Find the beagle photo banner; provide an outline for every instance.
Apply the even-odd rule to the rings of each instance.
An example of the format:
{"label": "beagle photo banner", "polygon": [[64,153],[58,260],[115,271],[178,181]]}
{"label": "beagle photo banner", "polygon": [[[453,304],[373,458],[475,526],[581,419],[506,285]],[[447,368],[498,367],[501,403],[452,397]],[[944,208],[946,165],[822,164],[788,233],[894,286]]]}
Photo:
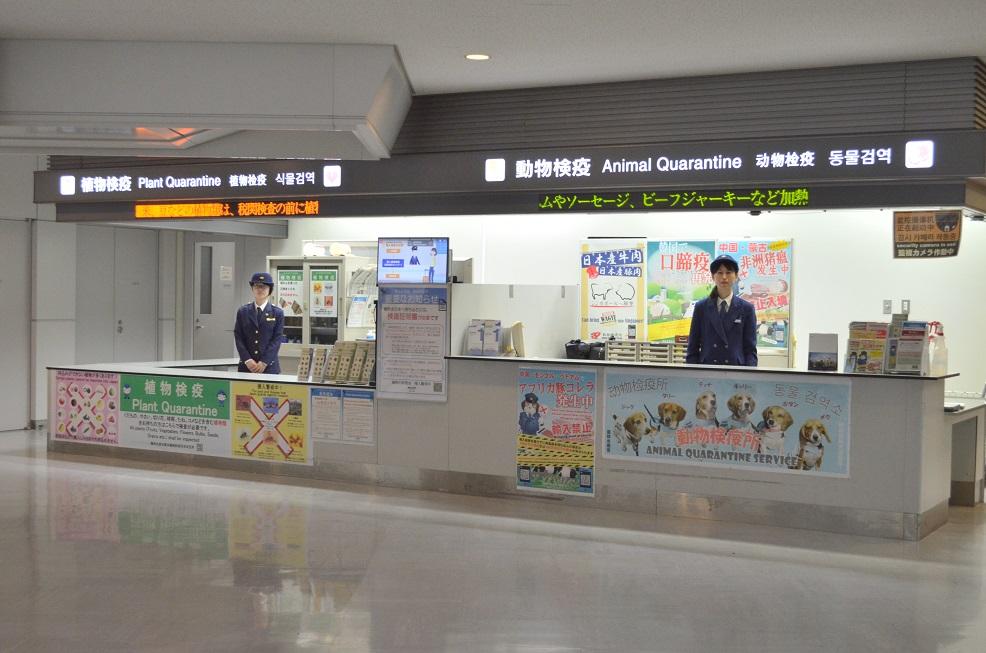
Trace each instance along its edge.
{"label": "beagle photo banner", "polygon": [[794,381],[781,377],[772,380],[677,375],[655,372],[606,372],[604,413],[606,422],[603,452],[605,458],[679,464],[728,467],[789,473],[849,477],[850,415],[851,382],[847,380]]}
{"label": "beagle photo banner", "polygon": [[555,493],[594,495],[594,467],[596,372],[569,367],[561,368],[521,367],[519,371],[517,403],[519,414],[517,421],[517,488]]}

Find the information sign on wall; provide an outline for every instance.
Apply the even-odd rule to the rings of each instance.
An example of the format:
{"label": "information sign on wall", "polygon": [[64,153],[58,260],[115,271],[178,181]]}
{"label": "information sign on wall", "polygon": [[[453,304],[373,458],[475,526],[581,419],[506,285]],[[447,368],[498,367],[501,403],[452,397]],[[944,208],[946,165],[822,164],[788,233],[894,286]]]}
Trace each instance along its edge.
{"label": "information sign on wall", "polygon": [[310,303],[311,317],[323,317],[330,318],[338,316],[338,304],[337,283],[338,270],[311,269],[310,273],[311,277],[310,292]]}
{"label": "information sign on wall", "polygon": [[380,286],[377,352],[377,395],[388,398],[444,401],[447,396],[447,364],[445,358],[449,348],[448,321],[448,286]]}
{"label": "information sign on wall", "polygon": [[275,302],[283,310],[286,317],[304,315],[303,274],[302,270],[282,270],[278,269],[275,290]]}
{"label": "information sign on wall", "polygon": [[959,249],[962,226],[962,210],[949,210],[947,211],[920,211],[894,212],[894,258],[935,258],[956,256]]}

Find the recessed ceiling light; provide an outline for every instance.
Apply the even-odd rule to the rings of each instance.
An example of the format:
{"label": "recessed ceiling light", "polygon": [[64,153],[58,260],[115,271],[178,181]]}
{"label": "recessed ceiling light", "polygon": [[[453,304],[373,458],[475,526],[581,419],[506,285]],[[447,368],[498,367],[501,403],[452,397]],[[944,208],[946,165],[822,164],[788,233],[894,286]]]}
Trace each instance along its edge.
{"label": "recessed ceiling light", "polygon": [[466,54],[465,57],[466,59],[472,61],[486,61],[491,59],[490,55],[478,53]]}

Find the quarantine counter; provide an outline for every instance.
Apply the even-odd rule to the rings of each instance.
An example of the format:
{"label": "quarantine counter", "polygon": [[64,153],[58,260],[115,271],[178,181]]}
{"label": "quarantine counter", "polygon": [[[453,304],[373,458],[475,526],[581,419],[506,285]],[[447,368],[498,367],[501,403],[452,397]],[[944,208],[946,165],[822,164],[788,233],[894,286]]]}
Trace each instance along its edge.
{"label": "quarantine counter", "polygon": [[73,365],[49,368],[49,450],[291,476],[526,499],[543,495],[577,506],[850,533],[915,540],[947,522],[952,448],[943,416],[944,379],[694,366],[661,366],[636,363],[448,356],[448,402],[385,399],[370,388],[305,383],[289,375],[258,375],[147,364]]}

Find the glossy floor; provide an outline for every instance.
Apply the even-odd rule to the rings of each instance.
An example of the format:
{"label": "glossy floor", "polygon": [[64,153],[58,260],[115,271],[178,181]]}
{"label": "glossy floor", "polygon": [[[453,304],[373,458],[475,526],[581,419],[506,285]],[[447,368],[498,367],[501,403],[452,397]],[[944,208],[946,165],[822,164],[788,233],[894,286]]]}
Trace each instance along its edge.
{"label": "glossy floor", "polygon": [[953,509],[950,523],[919,543],[598,511],[573,511],[546,499],[519,500],[469,497],[329,484],[319,487],[276,484],[183,468],[113,463],[90,457],[46,455],[42,432],[0,433],[0,652],[251,651],[433,651],[552,653],[579,651],[983,651],[986,638],[986,512],[982,509]]}

